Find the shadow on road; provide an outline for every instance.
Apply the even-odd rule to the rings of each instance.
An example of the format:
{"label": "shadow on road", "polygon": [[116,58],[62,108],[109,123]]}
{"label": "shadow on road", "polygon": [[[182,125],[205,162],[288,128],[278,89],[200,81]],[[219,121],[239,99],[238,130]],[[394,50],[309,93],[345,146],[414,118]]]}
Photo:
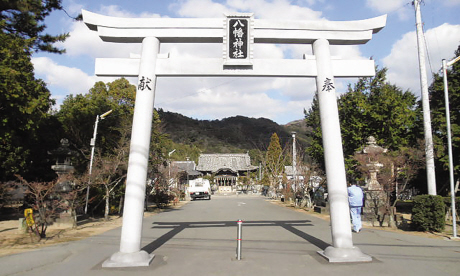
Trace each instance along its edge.
{"label": "shadow on road", "polygon": [[[152,228],[159,229],[167,229],[171,228],[173,229],[157,239],[144,247],[142,249],[150,254],[185,229],[195,228],[222,227],[229,227],[236,228],[236,221],[210,221],[208,222],[156,222]],[[296,228],[296,226],[313,226],[310,220],[293,220],[291,221],[244,221],[244,227],[255,227],[278,226],[296,235],[314,245],[320,249],[323,250],[331,245]]]}

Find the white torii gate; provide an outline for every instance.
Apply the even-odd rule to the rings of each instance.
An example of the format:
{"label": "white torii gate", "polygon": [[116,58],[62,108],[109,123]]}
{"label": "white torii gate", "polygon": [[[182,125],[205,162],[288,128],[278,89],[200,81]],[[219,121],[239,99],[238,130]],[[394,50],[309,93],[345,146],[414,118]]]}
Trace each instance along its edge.
{"label": "white torii gate", "polygon": [[[83,20],[90,29],[97,32],[103,41],[123,43],[142,43],[142,52],[140,57],[126,58],[96,59],[96,76],[138,76],[138,82],[132,130],[120,247],[120,251],[115,253],[103,263],[104,267],[148,266],[155,255],[141,250],[142,223],[147,175],[147,170],[156,78],[166,76],[198,76],[299,77],[315,77],[317,87],[330,206],[332,245],[319,253],[331,262],[361,262],[372,261],[371,257],[361,252],[359,248],[353,246],[348,201],[346,178],[334,78],[339,77],[368,77],[376,75],[373,60],[347,60],[331,59],[329,45],[349,45],[364,44],[372,38],[372,34],[381,30],[386,25],[386,15],[365,20],[336,22],[328,21],[307,21],[254,19],[253,14],[239,13],[227,15],[223,18],[202,19],[166,18],[123,18],[103,16],[83,10]],[[159,54],[160,43],[223,43],[223,58],[189,59],[164,56]],[[300,44],[313,44],[313,56],[304,55],[304,59],[253,59],[253,43]]]}

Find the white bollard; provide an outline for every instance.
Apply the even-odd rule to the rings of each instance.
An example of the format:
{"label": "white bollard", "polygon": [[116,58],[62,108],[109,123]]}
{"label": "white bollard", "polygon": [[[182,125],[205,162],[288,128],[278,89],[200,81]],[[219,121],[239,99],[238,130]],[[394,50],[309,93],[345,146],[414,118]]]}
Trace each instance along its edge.
{"label": "white bollard", "polygon": [[242,225],[243,221],[241,219],[237,221],[237,243],[236,258],[237,260],[241,260],[242,252]]}

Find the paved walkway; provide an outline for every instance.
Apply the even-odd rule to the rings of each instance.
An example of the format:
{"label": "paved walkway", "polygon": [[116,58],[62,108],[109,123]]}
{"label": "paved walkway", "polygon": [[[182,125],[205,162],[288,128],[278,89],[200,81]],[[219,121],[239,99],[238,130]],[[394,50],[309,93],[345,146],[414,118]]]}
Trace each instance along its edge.
{"label": "paved walkway", "polygon": [[[48,247],[35,251],[0,258],[0,275],[63,275],[67,276],[76,275],[230,275],[435,275],[460,275],[460,241],[436,239],[371,229],[365,229],[358,234],[353,234],[354,245],[373,258],[371,263],[358,263],[336,264],[329,263],[316,252],[330,245],[331,239],[329,222],[317,218],[304,213],[298,212],[272,204],[260,197],[235,196],[231,197],[215,197],[210,201],[195,201],[185,205],[181,209],[168,211],[144,219],[144,224],[142,245],[144,250],[155,253],[155,257],[149,267],[133,268],[101,268],[102,262],[119,250],[120,228],[79,241]],[[243,233],[243,259],[239,261],[235,260],[236,244],[236,222],[239,218],[244,220]]]}

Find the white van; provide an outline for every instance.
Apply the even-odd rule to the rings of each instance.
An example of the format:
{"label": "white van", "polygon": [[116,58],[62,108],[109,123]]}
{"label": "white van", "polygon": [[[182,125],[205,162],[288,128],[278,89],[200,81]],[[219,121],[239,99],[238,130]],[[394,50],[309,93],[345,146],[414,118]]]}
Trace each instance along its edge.
{"label": "white van", "polygon": [[191,198],[191,200],[195,200],[197,198],[205,198],[209,200],[211,199],[211,191],[210,184],[209,180],[201,178],[196,178],[198,179],[190,180],[189,182],[189,186],[188,190]]}

